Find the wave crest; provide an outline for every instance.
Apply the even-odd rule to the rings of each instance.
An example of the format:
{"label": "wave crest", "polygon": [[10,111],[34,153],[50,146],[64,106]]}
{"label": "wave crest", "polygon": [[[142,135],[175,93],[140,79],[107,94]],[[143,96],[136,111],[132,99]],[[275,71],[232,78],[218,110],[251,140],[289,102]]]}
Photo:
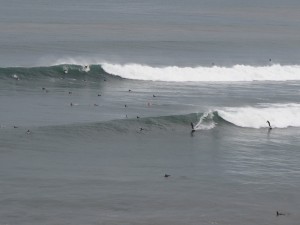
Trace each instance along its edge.
{"label": "wave crest", "polygon": [[216,66],[210,67],[179,67],[175,66],[159,67],[152,67],[147,65],[133,64],[124,64],[126,65],[103,63],[102,67],[107,73],[129,79],[141,80],[162,81],[184,82],[185,81],[208,81],[206,82],[215,81],[223,82],[252,81],[277,81],[300,80],[300,65],[281,65],[277,64],[264,66],[236,65],[232,67],[220,67]]}

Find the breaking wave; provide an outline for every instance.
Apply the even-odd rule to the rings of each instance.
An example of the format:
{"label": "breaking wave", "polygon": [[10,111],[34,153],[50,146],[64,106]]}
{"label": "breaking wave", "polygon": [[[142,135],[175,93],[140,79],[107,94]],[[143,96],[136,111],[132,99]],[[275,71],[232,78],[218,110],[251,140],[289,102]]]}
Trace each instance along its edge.
{"label": "breaking wave", "polygon": [[159,67],[152,67],[147,65],[133,64],[124,64],[126,65],[103,63],[102,67],[107,73],[129,79],[143,80],[160,81],[171,81],[175,82],[194,81],[204,81],[209,82],[213,81],[224,82],[251,81],[277,81],[300,80],[300,65],[281,65],[277,64],[264,66],[236,65],[232,67],[221,67],[217,66],[209,67],[179,67],[175,66]]}
{"label": "breaking wave", "polygon": [[219,66],[205,67],[201,66],[195,67],[179,67],[175,66],[159,67],[152,67],[147,65],[133,64],[125,64],[125,65],[105,63],[95,64],[81,63],[83,64],[64,64],[41,67],[26,68],[22,67],[0,68],[0,78],[6,77],[13,78],[17,76],[21,79],[36,77],[60,77],[63,75],[66,77],[74,77],[86,76],[97,77],[101,76],[115,78],[132,79],[136,80],[155,81],[186,82],[233,82],[266,81],[279,81],[300,80],[300,65],[274,65],[262,66],[236,65],[232,67],[217,67]]}
{"label": "breaking wave", "polygon": [[115,127],[121,126],[123,129],[127,129],[132,126],[136,126],[136,125],[151,129],[151,128],[168,129],[176,130],[179,129],[191,129],[190,125],[191,121],[195,124],[193,128],[197,131],[204,130],[210,130],[218,127],[219,126],[233,126],[256,129],[269,127],[266,121],[270,121],[272,128],[277,128],[300,127],[300,104],[291,103],[287,104],[270,104],[260,105],[256,107],[230,107],[215,109],[202,113],[195,113],[184,115],[175,115],[156,117],[152,117],[142,118],[138,120],[130,120],[114,121],[117,123]]}
{"label": "breaking wave", "polygon": [[225,120],[235,125],[241,127],[256,128],[260,128],[269,127],[266,121],[270,121],[272,127],[275,128],[300,127],[300,104],[296,104],[290,103],[292,104],[275,104],[263,105],[260,107],[248,107],[226,108],[217,110],[218,115]]}
{"label": "breaking wave", "polygon": [[258,107],[229,107],[218,109],[212,110],[201,114],[200,118],[195,126],[195,130],[209,130],[213,128],[218,124],[227,123],[240,127],[247,128],[253,128],[257,129],[262,128],[268,128],[269,126],[267,122],[268,120],[271,124],[272,128],[281,128],[296,127],[300,127],[300,104],[291,103],[289,104],[270,104],[262,105]]}

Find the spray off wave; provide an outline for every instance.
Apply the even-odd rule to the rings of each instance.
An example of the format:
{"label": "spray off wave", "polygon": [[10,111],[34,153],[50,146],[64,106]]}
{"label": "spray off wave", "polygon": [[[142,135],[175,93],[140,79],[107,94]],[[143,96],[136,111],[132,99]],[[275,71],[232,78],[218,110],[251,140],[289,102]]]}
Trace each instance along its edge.
{"label": "spray off wave", "polygon": [[145,65],[135,64],[128,64],[124,65],[116,64],[102,63],[102,67],[107,73],[129,79],[159,81],[165,81],[182,82],[195,81],[212,82],[210,81],[229,82],[254,81],[277,81],[300,80],[300,65],[281,65],[277,64],[266,66],[262,66],[236,65],[232,67],[220,67],[216,66],[210,67],[179,67],[175,66],[159,67],[153,67]]}

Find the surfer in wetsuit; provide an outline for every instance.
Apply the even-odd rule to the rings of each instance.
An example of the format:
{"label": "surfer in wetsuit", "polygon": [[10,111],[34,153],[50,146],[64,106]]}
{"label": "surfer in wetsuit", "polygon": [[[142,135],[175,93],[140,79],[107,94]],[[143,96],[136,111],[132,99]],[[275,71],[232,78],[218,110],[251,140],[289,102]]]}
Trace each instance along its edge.
{"label": "surfer in wetsuit", "polygon": [[277,211],[276,214],[277,216],[284,215],[286,214],[282,213],[281,213]]}
{"label": "surfer in wetsuit", "polygon": [[269,129],[273,129],[272,128],[269,121],[267,121],[268,125],[269,125]]}
{"label": "surfer in wetsuit", "polygon": [[195,132],[194,125],[191,121],[191,125],[192,131],[191,130],[192,133]]}

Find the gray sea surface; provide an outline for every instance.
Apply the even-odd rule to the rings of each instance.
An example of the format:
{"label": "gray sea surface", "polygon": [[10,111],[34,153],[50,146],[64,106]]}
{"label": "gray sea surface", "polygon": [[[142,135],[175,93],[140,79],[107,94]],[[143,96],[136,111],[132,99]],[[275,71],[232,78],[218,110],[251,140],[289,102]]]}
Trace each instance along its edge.
{"label": "gray sea surface", "polygon": [[[275,224],[298,225],[300,218],[300,121],[299,80],[275,80],[276,71],[271,73],[266,69],[278,64],[278,73],[288,78],[298,71],[300,47],[300,2],[294,0],[282,1],[201,0],[129,1],[64,0],[54,1],[13,0],[0,2],[0,225],[61,225],[170,224],[209,224],[232,225]],[[235,73],[242,72],[233,66],[239,64],[250,66],[244,72],[252,76],[268,72],[267,80],[198,82],[190,81],[178,81],[176,74],[184,67],[212,68],[205,76],[218,70],[223,73],[226,68]],[[103,69],[102,62],[119,64],[132,63],[152,66],[153,71],[159,71],[165,66],[173,66],[174,81],[133,80],[121,78],[129,71],[124,69],[120,74],[111,74]],[[197,131],[191,132],[191,122],[195,125]],[[274,129],[268,129],[267,119]],[[137,69],[140,76],[145,72]],[[277,211],[285,215],[276,216]]]}

